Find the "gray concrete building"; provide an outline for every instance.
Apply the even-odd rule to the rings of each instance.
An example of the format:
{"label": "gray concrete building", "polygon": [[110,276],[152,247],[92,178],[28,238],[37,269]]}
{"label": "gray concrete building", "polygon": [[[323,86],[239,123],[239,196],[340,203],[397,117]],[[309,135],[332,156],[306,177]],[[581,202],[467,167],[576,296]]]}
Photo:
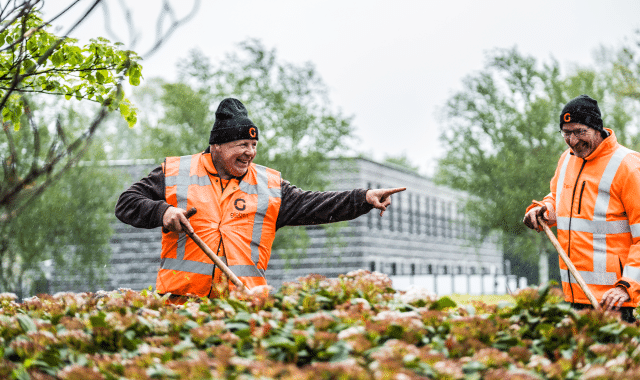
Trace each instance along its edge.
{"label": "gray concrete building", "polygon": [[[406,187],[407,191],[392,195],[392,205],[381,218],[377,210],[335,227],[311,226],[305,228],[310,241],[305,254],[290,258],[284,251],[274,250],[266,273],[269,284],[277,288],[284,282],[313,273],[331,277],[357,269],[363,269],[382,272],[400,280],[404,278],[423,279],[426,287],[436,291],[443,277],[452,279],[444,282],[451,285],[451,290],[455,290],[454,277],[493,276],[506,276],[502,250],[495,236],[483,240],[461,212],[461,202],[466,195],[434,184],[432,180],[401,167],[380,163],[364,158],[343,158],[332,161],[329,177],[331,184],[327,190],[347,190],[355,188],[377,188]],[[111,240],[112,257],[103,284],[93,284],[76,289],[69,283],[81,284],[81,279],[70,281],[72,276],[59,277],[52,275],[50,285],[52,292],[65,290],[87,290],[129,288],[137,290],[155,286],[155,279],[160,260],[161,233],[159,228],[151,230],[139,229],[117,222],[113,226],[115,232]],[[145,160],[135,161],[110,162],[110,166],[122,171],[133,182],[145,176],[158,164]],[[472,281],[467,281],[466,289],[470,288]]]}

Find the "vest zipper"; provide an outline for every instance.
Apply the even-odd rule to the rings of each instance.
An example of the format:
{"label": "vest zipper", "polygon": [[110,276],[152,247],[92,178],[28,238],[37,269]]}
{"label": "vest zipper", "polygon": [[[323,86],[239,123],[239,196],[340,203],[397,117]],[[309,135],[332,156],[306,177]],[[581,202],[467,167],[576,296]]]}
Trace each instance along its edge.
{"label": "vest zipper", "polygon": [[583,193],[585,187],[586,181],[583,181],[579,198],[578,212],[576,213],[579,214],[581,213],[581,204]]}
{"label": "vest zipper", "polygon": [[[570,259],[571,247],[571,227],[573,212],[573,206],[575,199],[575,193],[582,171],[586,164],[586,160],[583,158],[583,162],[576,179],[573,190],[570,210],[568,232],[568,244],[567,255]],[[575,297],[573,293],[573,289],[571,285],[571,273],[567,267],[567,272],[569,283],[569,287],[571,291],[572,295],[572,303],[575,303]]]}

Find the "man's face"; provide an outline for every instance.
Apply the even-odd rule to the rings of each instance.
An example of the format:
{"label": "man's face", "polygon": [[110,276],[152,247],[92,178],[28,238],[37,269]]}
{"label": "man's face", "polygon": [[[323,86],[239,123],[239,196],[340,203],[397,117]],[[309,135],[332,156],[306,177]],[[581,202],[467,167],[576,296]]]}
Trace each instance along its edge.
{"label": "man's face", "polygon": [[565,140],[576,156],[583,159],[590,155],[599,145],[603,140],[600,132],[579,123],[568,123],[563,125],[562,130],[564,132],[576,132],[564,136]]}
{"label": "man's face", "polygon": [[257,140],[249,139],[237,140],[222,144],[217,144],[211,145],[212,158],[214,166],[222,179],[228,179],[232,177],[239,177],[246,173],[257,152]]}

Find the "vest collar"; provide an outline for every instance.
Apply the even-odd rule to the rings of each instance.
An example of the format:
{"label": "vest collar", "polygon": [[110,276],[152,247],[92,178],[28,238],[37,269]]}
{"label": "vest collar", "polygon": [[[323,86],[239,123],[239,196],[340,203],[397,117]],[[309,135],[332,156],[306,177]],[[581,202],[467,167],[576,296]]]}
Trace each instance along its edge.
{"label": "vest collar", "polygon": [[600,144],[590,155],[585,158],[586,161],[590,161],[598,158],[612,154],[617,149],[618,145],[617,139],[613,130],[606,128],[605,129],[609,132],[609,136],[603,140]]}

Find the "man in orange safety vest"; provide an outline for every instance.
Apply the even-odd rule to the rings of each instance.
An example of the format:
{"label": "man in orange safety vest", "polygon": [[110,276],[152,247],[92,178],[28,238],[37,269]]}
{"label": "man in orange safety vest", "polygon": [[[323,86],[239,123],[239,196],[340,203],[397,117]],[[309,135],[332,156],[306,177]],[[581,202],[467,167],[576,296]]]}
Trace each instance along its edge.
{"label": "man in orange safety vest", "polygon": [[[621,318],[629,322],[635,321],[633,311],[640,301],[640,154],[620,145],[613,130],[604,127],[597,101],[586,95],[581,95],[567,102],[560,115],[560,131],[569,147],[561,156],[555,174],[550,183],[550,192],[540,204],[535,202],[528,207],[523,221],[530,229],[541,230],[536,218],[541,217],[549,226],[557,225],[558,240],[595,297],[605,309],[621,310]],[[565,298],[576,310],[591,307],[588,299],[561,259],[560,263],[562,286]]]}
{"label": "man in orange safety vest", "polygon": [[[222,101],[217,109],[208,147],[205,151],[180,157],[169,157],[148,175],[121,194],[116,206],[116,215],[122,222],[141,228],[163,227],[161,260],[156,282],[157,292],[181,296],[215,297],[217,284],[229,282],[223,273],[195,243],[186,237],[183,226],[191,233],[195,232],[249,289],[267,284],[265,275],[276,230],[287,225],[312,225],[353,219],[368,212],[373,208],[380,209],[380,216],[391,203],[391,194],[405,189],[360,189],[338,192],[320,192],[304,191],[283,180],[279,172],[273,169],[254,164],[259,137],[259,128],[249,119],[247,110],[238,99],[228,98]],[[184,214],[193,206],[198,212],[188,220]]]}

